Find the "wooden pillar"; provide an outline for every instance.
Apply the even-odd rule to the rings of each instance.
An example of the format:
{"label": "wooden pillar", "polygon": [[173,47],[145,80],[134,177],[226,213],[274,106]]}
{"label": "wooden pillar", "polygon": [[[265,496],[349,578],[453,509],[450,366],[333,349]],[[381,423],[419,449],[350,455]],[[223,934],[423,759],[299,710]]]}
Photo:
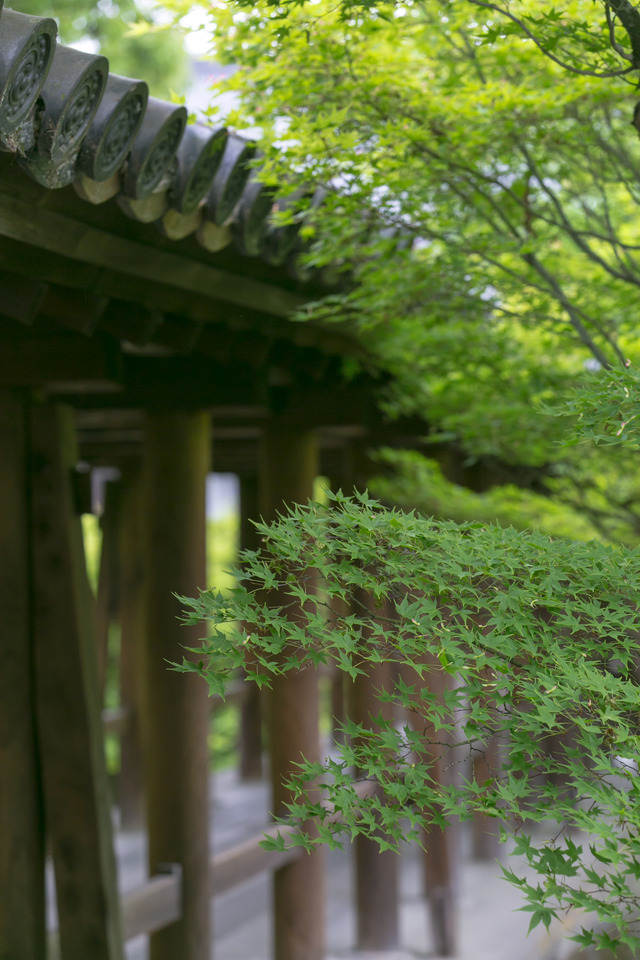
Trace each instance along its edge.
{"label": "wooden pillar", "polygon": [[[379,951],[392,950],[399,944],[399,855],[390,850],[381,852],[378,844],[373,840],[360,836],[355,840],[355,865],[357,920],[357,948],[361,950]],[[381,712],[386,719],[390,719],[389,703],[381,704],[377,694],[380,689],[389,689],[391,684],[391,665],[387,663],[370,665],[368,675],[359,675],[351,685],[349,714],[352,721],[376,729],[375,719]]]}
{"label": "wooden pillar", "polygon": [[123,960],[123,950],[99,700],[93,600],[87,578],[80,520],[73,508],[71,474],[77,458],[72,410],[50,404],[31,405],[31,503],[37,717],[37,727],[47,829],[54,864],[62,957],[66,960]]}
{"label": "wooden pillar", "polygon": [[[452,957],[457,954],[458,925],[456,889],[457,885],[457,838],[451,825],[443,829],[433,826],[424,831],[425,852],[423,856],[423,874],[434,947],[434,952],[437,956]],[[436,772],[436,776],[441,775],[441,765]]]}
{"label": "wooden pillar", "polygon": [[[323,960],[325,938],[324,850],[316,849],[313,853],[283,867],[274,873],[274,955],[277,960]],[[317,675],[312,669],[306,668],[297,673],[275,679],[269,700],[269,740],[274,813],[282,812],[283,805],[292,798],[284,783],[302,756],[312,761],[319,756],[318,730],[319,708]],[[313,484],[318,468],[317,446],[315,436],[311,431],[290,429],[282,430],[271,427],[266,434],[263,461],[262,490],[262,513],[266,519],[273,519],[286,503],[304,502],[312,496]]]}
{"label": "wooden pillar", "polygon": [[[458,928],[458,872],[460,859],[459,852],[459,824],[449,823],[444,829],[434,826],[427,827],[423,832],[424,851],[423,858],[423,872],[428,911],[433,940],[434,953],[439,956],[451,957],[457,954]],[[417,729],[422,729],[425,735],[424,759],[430,763],[431,774],[437,782],[446,783],[453,774],[455,766],[452,762],[451,748],[446,745],[447,735],[436,732],[431,724],[423,726],[419,720]],[[450,683],[450,677],[443,672],[437,658],[429,656],[426,661],[431,668],[423,680],[437,697],[442,697],[446,686]],[[416,683],[416,674],[409,674],[408,682]],[[418,719],[412,715],[413,722]]]}
{"label": "wooden pillar", "polygon": [[[260,690],[256,684],[248,684],[240,708],[240,776],[242,780],[255,780],[262,778],[262,701]],[[259,539],[251,520],[259,519],[259,487],[257,474],[240,475],[240,549],[258,549]]]}
{"label": "wooden pillar", "polygon": [[182,919],[150,937],[150,960],[210,960],[208,769],[208,747],[209,704],[206,684],[194,675],[179,674],[169,669],[169,662],[182,662],[185,646],[197,644],[199,631],[180,624],[181,604],[173,594],[193,596],[206,585],[205,529],[205,489],[210,447],[210,419],[205,412],[148,414],[144,452],[144,498],[146,517],[146,597],[145,628],[140,651],[143,686],[141,712],[150,872],[155,873],[160,863],[180,863],[183,877]]}
{"label": "wooden pillar", "polygon": [[19,396],[0,391],[0,660],[0,901],[0,960],[41,960],[45,956],[44,893],[44,833],[35,730],[28,543],[28,503],[26,409]]}
{"label": "wooden pillar", "polygon": [[145,585],[144,512],[141,471],[136,467],[123,474],[119,489],[118,560],[117,565],[121,639],[120,644],[120,705],[128,711],[127,723],[120,739],[120,769],[118,781],[118,799],[120,810],[120,825],[125,831],[142,828],[144,821],[144,800],[143,765],[140,741],[140,714],[139,650],[145,627],[144,589]]}
{"label": "wooden pillar", "polygon": [[[499,858],[500,848],[499,840],[500,834],[500,821],[496,818],[486,816],[476,812],[472,820],[472,856],[474,860],[489,862],[494,861]],[[497,737],[491,737],[481,750],[474,754],[472,764],[474,778],[479,784],[497,776],[501,767],[501,747]]]}

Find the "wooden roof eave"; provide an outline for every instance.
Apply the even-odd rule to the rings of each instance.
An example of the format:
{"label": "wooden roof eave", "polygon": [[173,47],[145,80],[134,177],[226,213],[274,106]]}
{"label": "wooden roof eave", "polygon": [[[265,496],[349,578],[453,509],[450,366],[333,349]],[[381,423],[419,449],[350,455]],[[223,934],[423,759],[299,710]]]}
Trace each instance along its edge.
{"label": "wooden roof eave", "polygon": [[[0,157],[0,238],[68,261],[81,272],[83,288],[108,297],[111,287],[137,302],[150,302],[154,286],[161,284],[163,304],[169,289],[175,292],[170,308],[176,313],[178,297],[204,299],[241,317],[246,312],[287,320],[308,301],[322,295],[322,284],[305,288],[297,258],[299,246],[295,224],[280,228],[269,221],[274,204],[283,209],[290,200],[284,187],[281,196],[256,180],[255,145],[223,129],[188,123],[185,108],[149,97],[145,83],[111,74],[107,60],[56,43],[54,21],[5,10],[0,13],[0,148],[10,155]],[[333,328],[312,334],[311,339],[328,352],[365,354],[349,330]],[[18,272],[30,269],[35,280],[46,280],[37,256],[21,269],[3,243],[0,267]],[[237,250],[232,259],[223,248],[233,239]],[[22,75],[29,64],[29,84]]]}

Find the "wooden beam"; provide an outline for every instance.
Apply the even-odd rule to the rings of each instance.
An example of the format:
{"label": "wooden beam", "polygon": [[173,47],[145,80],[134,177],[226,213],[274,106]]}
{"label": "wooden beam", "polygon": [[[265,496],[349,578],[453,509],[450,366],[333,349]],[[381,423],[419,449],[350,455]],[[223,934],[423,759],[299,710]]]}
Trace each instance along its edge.
{"label": "wooden beam", "polygon": [[116,383],[119,376],[119,361],[117,345],[103,338],[88,338],[71,334],[58,336],[46,335],[2,343],[0,353],[0,384],[8,386],[27,385],[41,385],[51,381],[69,381],[112,380]]}
{"label": "wooden beam", "polygon": [[262,848],[261,843],[265,837],[280,835],[286,839],[296,831],[290,827],[275,827],[270,825],[258,834],[226,851],[216,854],[211,861],[211,879],[210,888],[212,897],[224,893],[236,886],[264,872],[273,872],[306,856],[300,846],[278,851],[268,851]]}
{"label": "wooden beam", "polygon": [[[258,330],[271,338],[281,338],[308,347],[315,347],[331,355],[350,355],[365,358],[369,355],[347,327],[332,326],[327,328],[315,323],[291,324],[289,320],[290,312],[277,315],[261,308],[259,302],[253,307],[234,305],[220,295],[214,286],[206,293],[198,293],[174,286],[158,272],[153,282],[125,272],[71,259],[52,250],[39,250],[35,257],[32,245],[2,235],[0,229],[0,266],[17,275],[86,292],[93,300],[112,299],[115,290],[120,300],[185,317],[205,325],[220,325],[230,330],[245,331]],[[240,287],[248,278],[232,271],[235,280]],[[147,248],[152,254],[157,248],[150,242]],[[236,254],[236,266],[246,266],[246,262],[238,263]],[[197,349],[203,349],[201,340]]]}
{"label": "wooden beam", "polygon": [[[274,679],[269,700],[268,718],[272,788],[274,812],[281,815],[292,796],[285,782],[303,757],[312,761],[319,757],[319,713],[318,680],[315,671],[309,668]],[[325,948],[325,916],[324,849],[316,848],[311,854],[276,871],[274,878],[274,954],[277,960],[322,960]],[[316,438],[312,431],[287,429],[274,422],[268,429],[265,439],[261,483],[262,515],[267,519],[274,519],[287,503],[304,502],[311,496],[318,463]]]}
{"label": "wooden beam", "polygon": [[116,339],[123,339],[133,344],[144,346],[151,342],[157,330],[164,323],[162,313],[155,309],[151,309],[143,305],[123,300],[111,300],[100,319],[100,329],[108,333]]}
{"label": "wooden beam", "polygon": [[164,322],[154,335],[154,343],[163,346],[179,354],[190,354],[196,350],[200,351],[199,340],[205,328],[204,321],[192,321],[185,317],[179,317],[173,314],[165,314]]}
{"label": "wooden beam", "polygon": [[37,316],[48,289],[47,284],[27,279],[4,271],[0,271],[0,314],[22,323],[31,324]]}
{"label": "wooden beam", "polygon": [[182,873],[178,865],[173,865],[175,869],[168,869],[165,873],[154,875],[145,883],[125,896],[122,904],[124,939],[128,940],[142,934],[153,934],[181,919],[183,898],[182,883]]}
{"label": "wooden beam", "polygon": [[44,836],[41,791],[37,761],[30,610],[31,598],[28,550],[26,416],[25,404],[20,397],[4,392],[0,396],[0,502],[3,506],[0,530],[0,752],[0,960],[41,960],[45,955]]}
{"label": "wooden beam", "polygon": [[110,809],[99,706],[93,613],[83,548],[80,520],[73,509],[70,473],[76,461],[72,410],[47,404],[32,405],[31,416],[32,512],[34,589],[36,600],[34,612],[37,718],[47,828],[54,864],[62,956],[67,960],[123,960],[121,928]]}
{"label": "wooden beam", "polygon": [[[125,941],[146,933],[154,933],[181,919],[183,898],[182,885],[182,872],[177,864],[168,864],[166,873],[156,875],[123,897],[122,908]],[[223,852],[215,854],[210,860],[210,879],[209,893],[211,897],[217,896],[254,877],[277,869],[304,856],[304,852],[298,847],[279,852],[266,851],[260,845],[266,834],[272,836],[277,832],[286,837],[294,831],[290,827],[276,828],[268,826],[260,833]]]}
{"label": "wooden beam", "polygon": [[98,297],[91,295],[88,291],[50,284],[41,306],[42,315],[54,320],[69,328],[89,336],[94,332],[109,302],[106,297]]}
{"label": "wooden beam", "polygon": [[[247,366],[218,363],[199,356],[154,358],[125,355],[122,358],[122,379],[112,392],[100,392],[88,390],[83,393],[77,391],[71,382],[65,390],[64,384],[56,384],[56,398],[80,409],[129,409],[133,408],[189,410],[198,409],[220,409],[223,414],[226,406],[231,405],[235,408],[245,406],[250,413],[260,406],[264,396],[266,370],[253,370]],[[135,440],[133,434],[107,438],[107,442]],[[267,415],[264,407],[261,419]],[[49,392],[51,385],[44,384]],[[83,444],[87,435],[83,433]]]}
{"label": "wooden beam", "polygon": [[0,235],[64,256],[76,261],[109,270],[115,270],[155,285],[159,279],[178,289],[213,297],[231,304],[286,318],[305,303],[304,297],[247,277],[234,276],[215,267],[111,233],[42,207],[36,211],[29,202],[3,191],[0,195]]}
{"label": "wooden beam", "polygon": [[208,744],[209,709],[206,684],[194,675],[182,675],[169,669],[169,662],[182,661],[185,645],[197,644],[200,631],[186,628],[177,620],[182,609],[174,594],[193,596],[206,584],[205,559],[205,488],[210,449],[210,421],[206,413],[155,413],[148,416],[144,451],[145,567],[147,576],[145,626],[139,659],[143,688],[140,717],[144,760],[150,873],[156,872],[158,862],[179,863],[183,872],[183,919],[151,936],[150,960],[210,960],[208,777]]}

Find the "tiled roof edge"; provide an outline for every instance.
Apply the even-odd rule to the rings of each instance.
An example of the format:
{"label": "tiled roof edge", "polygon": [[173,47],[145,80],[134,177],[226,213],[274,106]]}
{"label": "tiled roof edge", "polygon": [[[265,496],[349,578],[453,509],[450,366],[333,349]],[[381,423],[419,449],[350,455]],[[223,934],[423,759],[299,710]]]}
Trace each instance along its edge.
{"label": "tiled roof edge", "polygon": [[269,221],[272,208],[287,201],[277,198],[258,182],[251,165],[256,153],[255,144],[223,128],[188,122],[186,108],[151,97],[145,82],[111,74],[106,57],[82,52],[58,42],[55,20],[14,12],[0,2],[0,148],[15,153],[21,166],[47,190],[72,185],[85,201],[97,205],[115,197],[126,215],[139,221],[155,223],[167,237],[177,240],[193,234],[204,248],[216,252],[233,241],[242,255],[259,257],[274,265],[286,264],[297,279],[306,278],[297,261],[298,245],[297,226],[274,227]]}

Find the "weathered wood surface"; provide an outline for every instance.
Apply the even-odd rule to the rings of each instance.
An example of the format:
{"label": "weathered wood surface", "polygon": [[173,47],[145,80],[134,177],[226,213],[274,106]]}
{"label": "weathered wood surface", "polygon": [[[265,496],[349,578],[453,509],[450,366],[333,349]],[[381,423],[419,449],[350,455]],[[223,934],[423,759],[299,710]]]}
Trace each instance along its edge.
{"label": "weathered wood surface", "polygon": [[70,473],[76,461],[72,410],[47,404],[33,404],[31,411],[31,497],[33,541],[34,621],[37,724],[47,829],[54,864],[62,954],[66,960],[122,960],[122,936],[113,849],[110,809],[99,706],[92,599],[87,579],[80,520],[73,512]]}
{"label": "weathered wood surface", "polygon": [[[451,823],[444,829],[434,826],[425,828],[423,832],[424,853],[423,858],[423,871],[426,897],[433,939],[436,953],[444,957],[451,957],[457,955],[459,936],[459,888],[460,846],[459,824]],[[450,748],[444,743],[442,731],[437,734],[432,724],[427,723],[417,712],[409,714],[409,719],[415,729],[424,734],[423,760],[430,764],[431,774],[437,782],[446,783],[455,773],[456,767],[451,762]],[[434,656],[425,657],[425,662],[430,668],[421,681],[415,672],[409,670],[403,671],[405,680],[409,683],[426,683],[431,693],[440,698],[446,685],[451,682]]]}
{"label": "weathered wood surface", "polygon": [[24,324],[31,324],[38,314],[48,291],[48,284],[36,283],[0,271],[0,301],[3,315]]}
{"label": "weathered wood surface", "polygon": [[[472,822],[472,854],[474,859],[494,862],[500,857],[500,821],[496,818],[480,814],[475,812]],[[497,738],[493,737],[474,754],[472,761],[473,776],[477,783],[483,783],[494,777],[501,766],[504,747]]]}
{"label": "weathered wood surface", "polygon": [[[358,949],[378,951],[390,950],[398,946],[399,932],[399,857],[392,851],[381,851],[375,840],[360,836],[355,840],[355,873]],[[391,685],[390,663],[370,665],[368,673],[357,677],[349,689],[349,716],[353,721],[371,729],[379,729],[376,719],[381,713],[385,719],[390,720],[390,704],[381,703],[378,696],[379,690],[388,690]]]}
{"label": "weathered wood surface", "polygon": [[171,871],[151,877],[145,884],[129,893],[123,898],[122,909],[124,937],[125,941],[142,934],[151,934],[167,926],[180,919],[182,915],[182,878],[180,869],[176,867],[175,871]]}
{"label": "weathered wood surface", "polygon": [[[316,760],[319,754],[318,720],[319,716],[318,677],[312,669],[305,669],[274,679],[268,705],[268,720],[273,806],[274,813],[281,813],[292,796],[284,783],[301,759]],[[280,960],[322,960],[325,950],[325,903],[324,850],[317,848],[312,854],[282,868],[274,874],[274,955]],[[304,502],[313,495],[313,483],[318,471],[317,441],[313,431],[284,429],[274,424],[267,432],[263,456],[262,491],[262,515],[270,520],[288,504]]]}
{"label": "weathered wood surface", "polygon": [[25,386],[35,386],[48,382],[65,382],[73,383],[93,381],[99,383],[119,379],[119,363],[115,345],[106,343],[103,339],[76,336],[65,331],[60,334],[52,334],[3,342],[0,354],[0,384],[10,387]]}
{"label": "weathered wood surface", "polygon": [[[181,919],[182,915],[183,894],[182,871],[179,864],[167,864],[165,872],[152,876],[143,884],[122,896],[122,913],[123,935],[125,942],[140,935],[157,932]],[[209,867],[210,872],[209,893],[210,897],[218,896],[251,879],[273,871],[304,856],[304,851],[298,847],[280,851],[268,851],[262,848],[261,844],[265,837],[280,834],[286,838],[294,832],[292,828],[267,825],[261,832],[210,858]],[[43,956],[38,954],[38,960]]]}
{"label": "weathered wood surface", "polygon": [[146,814],[149,842],[149,872],[154,875],[160,862],[180,863],[183,870],[183,919],[151,936],[150,960],[208,960],[210,945],[209,901],[208,744],[209,707],[206,684],[193,674],[188,676],[169,670],[169,663],[183,660],[185,645],[197,643],[200,632],[180,624],[181,605],[174,595],[194,596],[206,583],[205,556],[205,483],[209,465],[210,423],[206,413],[155,413],[147,417],[144,453],[145,554],[146,584],[143,640],[139,649],[143,692],[139,706],[145,770]]}
{"label": "weathered wood surface", "polygon": [[44,832],[41,791],[37,759],[30,609],[30,576],[28,550],[26,405],[19,396],[0,391],[0,660],[0,960],[42,960],[45,954],[44,913]]}
{"label": "weathered wood surface", "polygon": [[211,879],[210,888],[212,896],[219,895],[248,880],[265,872],[271,872],[300,859],[306,855],[300,847],[296,847],[282,851],[267,851],[260,845],[265,836],[281,835],[286,839],[294,833],[294,827],[268,825],[260,833],[227,850],[217,854],[211,859]]}
{"label": "weathered wood surface", "polygon": [[176,288],[207,296],[242,307],[258,309],[262,312],[287,317],[304,304],[304,297],[251,278],[234,276],[217,268],[188,258],[180,254],[159,249],[89,225],[66,215],[41,207],[34,216],[33,204],[17,196],[0,191],[0,235],[105,270],[114,270],[155,285],[158,278]]}

